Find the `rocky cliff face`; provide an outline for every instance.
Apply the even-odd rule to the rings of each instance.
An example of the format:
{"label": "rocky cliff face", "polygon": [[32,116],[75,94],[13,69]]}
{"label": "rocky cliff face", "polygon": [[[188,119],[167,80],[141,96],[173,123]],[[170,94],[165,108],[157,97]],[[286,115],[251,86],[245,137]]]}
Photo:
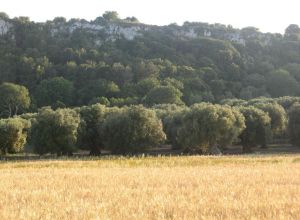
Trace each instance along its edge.
{"label": "rocky cliff face", "polygon": [[4,35],[7,34],[12,27],[13,25],[10,23],[2,19],[0,19],[0,35]]}
{"label": "rocky cliff face", "polygon": [[[270,34],[264,34],[260,32],[256,32],[249,34],[242,33],[242,30],[236,29],[230,29],[223,25],[215,26],[217,25],[211,25],[204,23],[192,23],[181,26],[174,25],[164,26],[154,26],[137,23],[115,22],[103,22],[105,23],[88,22],[84,20],[77,20],[64,23],[52,23],[50,26],[51,33],[53,37],[62,32],[72,33],[78,30],[83,30],[94,34],[98,37],[100,33],[105,36],[105,41],[114,41],[122,37],[128,40],[132,40],[148,31],[158,30],[161,32],[165,32],[181,39],[195,39],[201,37],[205,37],[226,40],[240,44],[245,45],[247,40],[258,38],[267,45],[271,44],[270,38],[271,38]],[[0,36],[8,33],[13,28],[13,24],[7,20],[0,19]],[[95,38],[95,45],[100,45],[103,43],[103,39],[99,39]]]}
{"label": "rocky cliff face", "polygon": [[[52,25],[51,29],[51,33],[53,37],[61,32],[66,31],[72,33],[79,30],[83,30],[89,33],[95,34],[96,36],[103,35],[105,36],[105,41],[114,41],[118,39],[123,37],[128,40],[133,40],[138,36],[142,36],[144,32],[149,30],[149,26],[141,24],[128,24],[130,23],[123,24],[120,22],[108,22],[104,24],[97,23],[84,21],[76,21],[71,23],[63,24],[58,24]],[[97,45],[101,44],[101,39],[96,39],[95,42]]]}

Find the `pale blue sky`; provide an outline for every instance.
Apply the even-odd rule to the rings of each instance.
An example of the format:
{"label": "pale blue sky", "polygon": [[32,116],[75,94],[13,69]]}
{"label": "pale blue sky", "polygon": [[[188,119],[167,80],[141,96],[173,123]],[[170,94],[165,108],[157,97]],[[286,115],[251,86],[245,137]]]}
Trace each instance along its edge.
{"label": "pale blue sky", "polygon": [[122,18],[129,16],[136,16],[141,22],[150,24],[165,25],[174,22],[181,24],[185,21],[198,21],[212,23],[232,24],[235,27],[242,28],[240,27],[253,26],[257,27],[264,32],[279,32],[283,33],[285,28],[292,23],[300,24],[300,14],[299,12],[300,0],[150,0],[55,0],[0,0],[0,11],[6,12],[10,17],[21,16],[27,16],[36,21],[46,21],[58,16],[63,16],[67,18],[83,18],[88,20],[92,20],[101,15],[108,10],[113,10],[118,12]]}

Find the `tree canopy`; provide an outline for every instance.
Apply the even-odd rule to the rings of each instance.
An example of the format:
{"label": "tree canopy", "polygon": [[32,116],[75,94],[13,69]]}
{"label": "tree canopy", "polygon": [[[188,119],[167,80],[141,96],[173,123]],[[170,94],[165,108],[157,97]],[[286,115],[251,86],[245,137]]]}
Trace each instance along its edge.
{"label": "tree canopy", "polygon": [[7,119],[0,119],[0,152],[3,154],[10,153],[14,153],[21,152],[23,149],[26,142],[27,137],[27,133],[29,129],[30,125],[30,122],[24,119],[18,118],[11,118]]}
{"label": "tree canopy", "polygon": [[103,124],[103,130],[105,141],[105,146],[109,149],[114,153],[122,154],[127,153],[132,153],[141,152],[153,145],[156,145],[163,142],[166,138],[163,129],[162,123],[157,117],[154,111],[145,108],[141,106],[131,106],[133,107],[126,108],[121,111],[111,114]]}
{"label": "tree canopy", "polygon": [[11,83],[3,83],[0,87],[0,117],[11,117],[15,115],[19,114],[25,111],[29,108],[30,104],[31,101],[29,96],[29,92],[26,87],[18,85]]}
{"label": "tree canopy", "polygon": [[86,105],[90,103],[96,103],[102,97],[108,99],[110,105],[144,104],[151,105],[167,103],[185,104],[189,106],[201,102],[209,102],[218,103],[224,99],[243,99],[248,100],[262,96],[269,97],[296,96],[300,95],[300,55],[297,49],[300,43],[299,32],[299,27],[293,24],[288,27],[284,35],[267,33],[261,33],[256,27],[250,27],[239,29],[218,24],[211,24],[192,22],[185,22],[182,26],[172,25],[160,27],[139,23],[136,17],[121,19],[116,11],[108,11],[101,16],[90,22],[83,19],[72,19],[68,20],[62,17],[43,23],[36,23],[25,17],[11,19],[7,15],[2,13],[2,18],[11,28],[8,32],[0,35],[0,83],[8,82],[24,86],[30,91],[32,103],[31,108],[36,111],[38,107],[49,105],[55,108],[64,106],[68,107]]}
{"label": "tree canopy", "polygon": [[184,115],[182,124],[182,128],[180,129],[179,136],[180,141],[184,147],[198,149],[204,153],[208,153],[211,148],[217,145],[222,145],[231,144],[239,135],[245,127],[244,116],[236,110],[228,106],[215,105],[209,104],[203,103],[205,104],[196,104]]}
{"label": "tree canopy", "polygon": [[32,126],[31,142],[34,147],[34,151],[39,154],[54,153],[61,155],[61,154],[65,155],[70,154],[76,149],[76,145],[79,125],[80,123],[80,118],[77,112],[73,110],[69,109],[59,109],[55,111],[50,108],[45,107],[45,108],[40,109]]}

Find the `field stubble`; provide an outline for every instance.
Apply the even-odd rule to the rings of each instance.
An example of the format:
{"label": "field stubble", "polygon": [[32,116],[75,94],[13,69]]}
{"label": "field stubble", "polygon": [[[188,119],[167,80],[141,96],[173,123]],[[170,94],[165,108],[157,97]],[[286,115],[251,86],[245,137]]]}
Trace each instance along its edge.
{"label": "field stubble", "polygon": [[292,156],[252,157],[149,157],[141,158],[112,158],[88,160],[71,160],[0,163],[0,219],[300,219],[300,155]]}

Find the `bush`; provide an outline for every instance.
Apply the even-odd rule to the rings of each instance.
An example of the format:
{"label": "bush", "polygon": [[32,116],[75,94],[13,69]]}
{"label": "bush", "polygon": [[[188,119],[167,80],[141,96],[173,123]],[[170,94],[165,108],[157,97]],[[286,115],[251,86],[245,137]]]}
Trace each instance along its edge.
{"label": "bush", "polygon": [[23,149],[26,142],[27,134],[27,132],[30,127],[30,122],[24,119],[18,118],[11,118],[7,119],[1,119],[0,122],[0,150],[2,154],[10,153],[14,153],[21,152]]}
{"label": "bush", "polygon": [[123,154],[141,152],[145,150],[152,145],[156,145],[164,141],[166,137],[163,131],[162,122],[157,117],[154,111],[145,108],[141,106],[131,106],[120,111],[112,113],[105,121],[103,126],[103,130],[105,141],[105,146],[114,153]]}
{"label": "bush", "polygon": [[58,109],[54,112],[51,108],[43,108],[39,111],[35,121],[32,126],[31,139],[35,152],[39,154],[54,153],[65,155],[70,154],[76,150],[76,145],[78,129],[80,121],[79,115],[76,111],[69,109]]}

